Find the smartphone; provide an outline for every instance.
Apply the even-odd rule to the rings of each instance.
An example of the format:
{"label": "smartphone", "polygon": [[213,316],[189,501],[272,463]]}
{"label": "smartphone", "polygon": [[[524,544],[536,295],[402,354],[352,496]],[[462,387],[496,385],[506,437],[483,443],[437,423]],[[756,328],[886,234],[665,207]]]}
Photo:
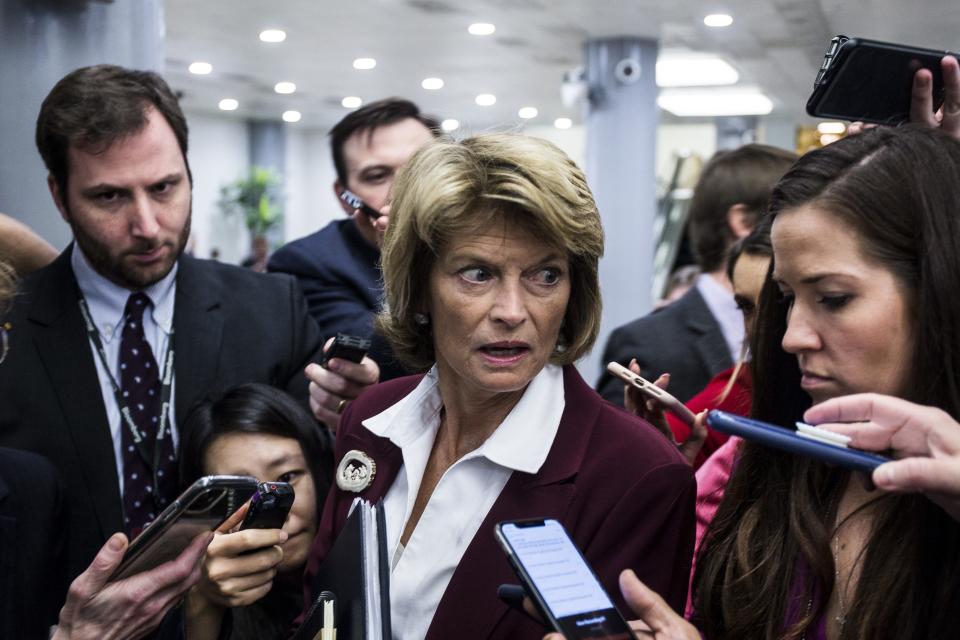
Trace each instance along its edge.
{"label": "smartphone", "polygon": [[695,422],[695,414],[674,396],[616,362],[610,362],[607,366],[608,371],[622,380],[638,389],[648,397],[662,403],[668,410],[679,418],[692,429]]}
{"label": "smartphone", "polygon": [[795,430],[770,424],[717,410],[711,410],[707,418],[708,425],[716,430],[767,446],[799,455],[811,457],[833,465],[870,474],[878,466],[892,460],[884,456],[846,446],[845,438],[836,434],[827,435],[821,430],[805,425]]}
{"label": "smartphone", "polygon": [[351,191],[347,189],[343,189],[339,196],[342,201],[352,208],[360,210],[372,220],[376,220],[382,216],[380,212],[368,205],[364,201]]}
{"label": "smartphone", "polygon": [[913,78],[917,70],[925,67],[933,73],[933,111],[939,110],[944,98],[944,86],[940,62],[950,51],[927,49],[860,38],[837,35],[830,43],[814,84],[814,89],[806,105],[807,114],[815,117],[866,122],[889,125],[896,125],[909,120]]}
{"label": "smartphone", "polygon": [[319,364],[325,367],[329,360],[333,358],[341,358],[356,363],[360,363],[372,344],[370,340],[356,336],[338,333],[335,338],[329,349],[325,351]]}
{"label": "smartphone", "polygon": [[257,480],[251,477],[239,476],[206,476],[196,481],[172,503],[138,536],[130,544],[119,567],[111,577],[111,581],[120,580],[151,569],[175,558],[200,534],[214,530],[250,498],[257,489]]}
{"label": "smartphone", "polygon": [[562,633],[567,640],[632,640],[634,636],[628,624],[616,608],[562,525],[555,519],[536,519],[530,520],[502,522],[495,526],[495,535],[519,579],[553,629]]}
{"label": "smartphone", "polygon": [[289,483],[281,482],[260,482],[255,493],[251,499],[249,508],[240,527],[241,530],[250,529],[281,529],[293,504],[295,497],[294,489]]}

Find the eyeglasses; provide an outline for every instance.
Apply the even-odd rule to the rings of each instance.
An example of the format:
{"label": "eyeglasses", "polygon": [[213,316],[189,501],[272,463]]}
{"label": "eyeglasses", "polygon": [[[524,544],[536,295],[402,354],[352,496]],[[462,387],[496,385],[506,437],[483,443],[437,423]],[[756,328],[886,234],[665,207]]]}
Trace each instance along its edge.
{"label": "eyeglasses", "polygon": [[0,325],[0,364],[2,364],[6,358],[9,351],[9,337],[8,333],[11,328],[12,330],[12,324],[8,322]]}

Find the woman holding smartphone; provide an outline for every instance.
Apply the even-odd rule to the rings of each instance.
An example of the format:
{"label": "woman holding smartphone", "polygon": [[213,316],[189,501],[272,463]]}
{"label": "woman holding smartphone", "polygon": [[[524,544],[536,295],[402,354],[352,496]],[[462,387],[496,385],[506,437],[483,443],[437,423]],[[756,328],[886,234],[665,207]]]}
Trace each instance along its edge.
{"label": "woman holding smartphone", "polygon": [[[801,158],[775,189],[771,203],[773,267],[762,294],[753,344],[753,418],[789,426],[813,406],[853,393],[881,393],[936,407],[952,416],[960,415],[960,306],[955,293],[956,274],[960,272],[960,219],[955,208],[960,195],[960,142],[934,130],[907,128],[900,130],[875,129],[840,141]],[[807,459],[746,442],[699,555],[694,580],[694,626],[683,621],[632,576],[624,576],[624,593],[658,638],[787,638],[942,638],[955,636],[960,620],[960,525],[940,505],[923,495],[868,491],[856,475]]]}
{"label": "woman holding smartphone", "polygon": [[217,534],[207,550],[200,582],[188,595],[184,607],[186,636],[190,640],[219,638],[244,639],[282,638],[302,605],[302,573],[318,523],[319,514],[330,483],[329,443],[315,420],[300,405],[282,391],[263,384],[246,384],[228,390],[221,395],[202,401],[191,410],[181,431],[181,479],[184,487],[203,475],[249,475],[263,481],[289,482],[295,492],[295,500],[282,529],[250,529]]}

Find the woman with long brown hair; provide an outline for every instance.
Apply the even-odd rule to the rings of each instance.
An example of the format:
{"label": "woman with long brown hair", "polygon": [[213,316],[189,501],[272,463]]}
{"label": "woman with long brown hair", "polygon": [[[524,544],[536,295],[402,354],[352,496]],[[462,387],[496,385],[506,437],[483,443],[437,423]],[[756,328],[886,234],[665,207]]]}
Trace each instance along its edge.
{"label": "woman with long brown hair", "polygon": [[[790,426],[811,407],[835,398],[865,392],[884,394],[939,408],[954,417],[960,416],[960,301],[955,293],[960,264],[960,142],[936,130],[908,128],[871,130],[803,156],[776,187],[770,205],[774,259],[762,295],[752,344],[754,389],[752,416],[771,423]],[[858,476],[810,459],[748,443],[743,446],[725,496],[697,557],[691,625],[683,621],[630,575],[621,576],[625,596],[658,640],[681,638],[735,639],[955,638],[960,620],[960,523],[925,495],[869,491]]]}

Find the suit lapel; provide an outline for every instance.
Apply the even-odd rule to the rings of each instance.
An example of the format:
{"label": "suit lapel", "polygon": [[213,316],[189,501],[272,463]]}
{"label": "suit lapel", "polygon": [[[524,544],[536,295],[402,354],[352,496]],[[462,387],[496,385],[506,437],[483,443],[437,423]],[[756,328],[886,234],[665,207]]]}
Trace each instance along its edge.
{"label": "suit lapel", "polygon": [[690,307],[686,325],[690,329],[697,335],[695,342],[695,348],[701,359],[706,370],[710,372],[711,377],[717,372],[730,367],[732,363],[727,344],[718,322],[713,316],[698,290],[694,286],[688,295],[690,299]]}
{"label": "suit lapel", "polygon": [[34,324],[35,345],[58,400],[89,491],[94,505],[100,530],[104,538],[122,527],[122,510],[113,443],[93,355],[78,306],[79,291],[70,263],[71,250],[67,249],[53,264],[37,288],[37,298],[30,312],[30,321]]}
{"label": "suit lapel", "polygon": [[600,409],[600,400],[584,382],[573,366],[566,366],[564,372],[565,407],[557,434],[547,459],[536,475],[514,472],[466,550],[442,597],[427,634],[427,640],[438,640],[460,636],[465,628],[471,637],[488,638],[509,609],[496,597],[496,586],[505,583],[516,583],[517,579],[494,536],[495,525],[501,521],[534,518],[563,519],[576,492],[575,478],[579,470]]}
{"label": "suit lapel", "polygon": [[173,324],[174,330],[174,365],[176,390],[175,409],[177,424],[182,424],[190,407],[200,391],[213,389],[219,374],[219,354],[222,340],[223,324],[220,296],[222,292],[205,275],[195,259],[183,255],[179,262]]}

